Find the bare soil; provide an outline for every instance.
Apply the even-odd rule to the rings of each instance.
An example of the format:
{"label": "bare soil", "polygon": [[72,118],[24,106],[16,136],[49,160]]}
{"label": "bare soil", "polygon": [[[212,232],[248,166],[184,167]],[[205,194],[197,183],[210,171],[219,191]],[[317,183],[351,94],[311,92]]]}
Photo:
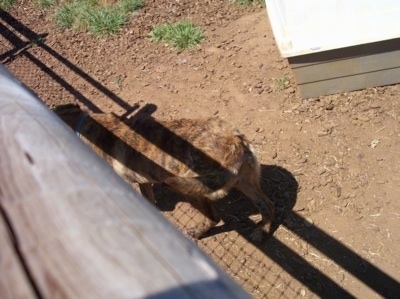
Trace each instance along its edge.
{"label": "bare soil", "polygon": [[[398,199],[400,184],[400,84],[303,100],[298,93],[292,72],[286,60],[279,56],[264,6],[237,6],[225,0],[194,1],[188,0],[147,1],[145,6],[119,34],[110,38],[99,39],[69,30],[59,32],[51,18],[52,10],[40,10],[30,1],[24,1],[6,13],[0,11],[0,61],[40,97],[47,106],[76,102],[93,111],[114,112],[125,117],[136,113],[135,107],[162,119],[207,117],[217,115],[235,125],[253,141],[262,164],[264,189],[277,206],[275,232],[262,244],[253,243],[250,237],[257,211],[244,200],[241,194],[234,192],[215,206],[225,221],[196,243],[240,284],[256,298],[344,298],[354,296],[360,298],[400,298],[400,234],[400,203]],[[152,42],[147,35],[156,24],[190,19],[205,30],[205,40],[199,47],[178,53],[170,47]],[[179,196],[157,188],[160,210],[185,233],[196,214]]]}

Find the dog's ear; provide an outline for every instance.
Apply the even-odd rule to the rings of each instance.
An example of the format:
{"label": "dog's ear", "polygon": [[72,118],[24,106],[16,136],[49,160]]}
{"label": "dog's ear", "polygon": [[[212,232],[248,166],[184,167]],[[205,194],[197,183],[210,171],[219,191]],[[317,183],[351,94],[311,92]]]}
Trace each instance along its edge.
{"label": "dog's ear", "polygon": [[56,113],[58,113],[70,110],[81,110],[80,106],[78,104],[68,103],[69,104],[64,104],[54,107],[53,111]]}

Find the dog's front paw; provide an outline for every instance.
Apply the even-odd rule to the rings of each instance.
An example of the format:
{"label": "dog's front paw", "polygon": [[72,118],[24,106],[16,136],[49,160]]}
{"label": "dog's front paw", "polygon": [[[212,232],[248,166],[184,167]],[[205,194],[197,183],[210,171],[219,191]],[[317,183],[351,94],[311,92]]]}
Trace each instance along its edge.
{"label": "dog's front paw", "polygon": [[195,239],[199,239],[201,235],[201,233],[196,227],[192,227],[187,230],[187,234],[191,237]]}

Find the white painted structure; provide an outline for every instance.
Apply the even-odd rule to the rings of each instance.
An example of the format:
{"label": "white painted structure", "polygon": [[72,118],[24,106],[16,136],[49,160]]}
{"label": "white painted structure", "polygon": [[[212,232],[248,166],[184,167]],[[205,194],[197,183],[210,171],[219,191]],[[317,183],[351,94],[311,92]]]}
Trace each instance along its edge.
{"label": "white painted structure", "polygon": [[394,0],[281,0],[266,0],[267,12],[280,53],[284,57],[290,57],[369,43],[392,39],[400,37],[400,0]]}

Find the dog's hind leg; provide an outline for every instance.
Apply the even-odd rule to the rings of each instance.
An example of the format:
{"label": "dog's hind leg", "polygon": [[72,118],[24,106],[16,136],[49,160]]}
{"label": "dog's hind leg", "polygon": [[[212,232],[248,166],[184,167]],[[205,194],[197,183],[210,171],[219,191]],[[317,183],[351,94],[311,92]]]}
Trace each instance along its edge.
{"label": "dog's hind leg", "polygon": [[259,224],[268,232],[270,232],[270,225],[273,219],[274,213],[274,204],[264,193],[261,189],[259,182],[255,178],[251,180],[242,181],[235,187],[240,191],[257,207],[262,217],[262,221]]}
{"label": "dog's hind leg", "polygon": [[196,198],[189,198],[189,203],[203,215],[203,220],[197,222],[195,226],[188,229],[187,232],[191,237],[198,239],[206,232],[211,228],[215,226],[220,222],[220,218],[215,212],[208,198],[201,197]]}
{"label": "dog's hind leg", "polygon": [[207,198],[207,195],[215,194],[216,190],[205,183],[205,178],[195,178],[171,177],[164,181],[167,186],[176,191],[187,196],[187,199],[190,204],[202,214],[203,219],[200,221],[193,227],[188,230],[189,235],[197,239],[220,221],[220,217],[216,213],[211,204],[211,200],[223,197],[227,193],[223,190],[220,191],[223,196],[217,197]]}

